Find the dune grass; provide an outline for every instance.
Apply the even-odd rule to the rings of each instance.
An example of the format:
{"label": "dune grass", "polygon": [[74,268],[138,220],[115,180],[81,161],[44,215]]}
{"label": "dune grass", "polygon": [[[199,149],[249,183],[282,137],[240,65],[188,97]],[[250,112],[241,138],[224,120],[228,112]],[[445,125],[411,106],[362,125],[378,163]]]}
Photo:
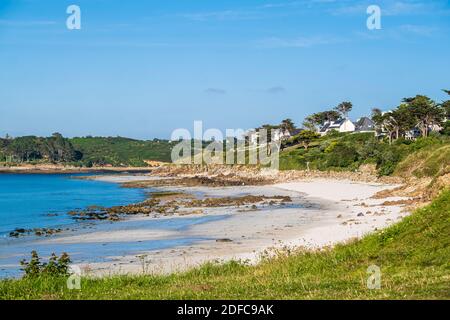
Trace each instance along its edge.
{"label": "dune grass", "polygon": [[412,175],[419,178],[424,177],[432,177],[450,172],[450,144],[443,144],[441,145],[433,145],[411,154],[398,164],[394,173],[395,175],[407,177]]}
{"label": "dune grass", "polygon": [[[82,290],[67,290],[65,278],[42,277],[0,281],[0,299],[7,299],[450,299],[450,191],[448,188],[430,205],[417,211],[399,223],[384,230],[379,231],[360,240],[320,252],[294,252],[281,254],[276,258],[266,259],[256,266],[250,266],[242,263],[232,262],[220,265],[210,263],[188,272],[163,276],[142,275],[138,276],[120,276],[97,279],[83,278],[81,282]],[[381,289],[367,289],[367,269],[371,264],[381,267]]]}

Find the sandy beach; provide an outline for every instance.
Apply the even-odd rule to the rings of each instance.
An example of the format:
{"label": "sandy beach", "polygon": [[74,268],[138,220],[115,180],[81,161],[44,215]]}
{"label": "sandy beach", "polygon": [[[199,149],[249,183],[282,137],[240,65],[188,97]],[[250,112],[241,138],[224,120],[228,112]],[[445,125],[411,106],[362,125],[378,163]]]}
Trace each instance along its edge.
{"label": "sandy beach", "polygon": [[[167,273],[186,270],[208,261],[244,260],[250,263],[257,263],[262,254],[273,249],[286,247],[295,248],[302,247],[313,250],[359,237],[397,222],[408,214],[401,205],[383,205],[385,201],[398,201],[406,198],[397,198],[371,199],[373,195],[380,191],[395,188],[395,185],[324,179],[313,179],[306,181],[291,182],[262,186],[223,187],[216,188],[206,187],[159,187],[158,191],[182,192],[204,197],[234,197],[246,194],[271,196],[280,195],[292,197],[292,204],[273,207],[261,205],[256,211],[250,208],[234,207],[206,208],[199,214],[189,215],[189,218],[208,216],[223,217],[214,221],[190,225],[186,228],[170,230],[141,229],[133,230],[118,230],[110,232],[93,232],[79,236],[75,235],[44,240],[48,243],[77,243],[81,244],[140,241],[189,238],[204,239],[191,244],[118,256],[108,257],[108,262],[86,263],[79,265],[85,274],[95,276],[144,273]],[[98,179],[118,183],[137,180],[136,176],[109,177],[105,176]],[[187,219],[183,215],[156,218],[136,217],[132,219]]]}

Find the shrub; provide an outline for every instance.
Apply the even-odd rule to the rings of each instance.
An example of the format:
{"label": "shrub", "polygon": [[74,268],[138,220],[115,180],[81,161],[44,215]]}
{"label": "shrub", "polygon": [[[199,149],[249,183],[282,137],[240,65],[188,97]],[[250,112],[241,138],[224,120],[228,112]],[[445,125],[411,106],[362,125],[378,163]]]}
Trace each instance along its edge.
{"label": "shrub", "polygon": [[353,164],[357,159],[358,155],[355,148],[344,144],[336,144],[333,149],[329,154],[327,161],[327,165],[330,167],[347,167]]}
{"label": "shrub", "polygon": [[412,144],[411,145],[412,150],[419,150],[432,145],[440,144],[443,141],[439,138],[440,137],[433,134],[428,137],[424,138],[423,137],[419,138]]}
{"label": "shrub", "polygon": [[448,120],[448,122],[447,120],[443,126],[443,128],[440,133],[443,135],[445,135],[450,136],[450,120]]}
{"label": "shrub", "polygon": [[35,277],[43,275],[58,276],[65,276],[69,275],[69,265],[71,262],[69,255],[67,253],[63,253],[59,258],[54,252],[50,257],[48,263],[43,263],[40,258],[37,252],[33,250],[31,253],[31,258],[29,262],[25,259],[20,262],[25,277]]}

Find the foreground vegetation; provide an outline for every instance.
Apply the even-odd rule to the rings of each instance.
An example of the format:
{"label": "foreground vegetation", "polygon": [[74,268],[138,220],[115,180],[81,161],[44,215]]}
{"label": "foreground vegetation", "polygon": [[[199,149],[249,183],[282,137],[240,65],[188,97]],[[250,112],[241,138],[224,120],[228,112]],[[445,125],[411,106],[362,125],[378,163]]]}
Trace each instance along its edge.
{"label": "foreground vegetation", "polygon": [[[100,279],[81,279],[81,290],[69,290],[66,286],[66,277],[42,275],[15,280],[4,280],[0,282],[0,299],[210,299],[214,298],[235,299],[435,299],[450,299],[450,190],[446,189],[431,205],[418,210],[398,224],[354,242],[319,252],[286,252],[275,258],[267,259],[255,266],[249,266],[244,263],[232,262],[223,265],[207,264],[190,272],[165,276],[154,276],[150,275],[113,277]],[[367,268],[372,265],[381,267],[381,289],[367,289]]]}

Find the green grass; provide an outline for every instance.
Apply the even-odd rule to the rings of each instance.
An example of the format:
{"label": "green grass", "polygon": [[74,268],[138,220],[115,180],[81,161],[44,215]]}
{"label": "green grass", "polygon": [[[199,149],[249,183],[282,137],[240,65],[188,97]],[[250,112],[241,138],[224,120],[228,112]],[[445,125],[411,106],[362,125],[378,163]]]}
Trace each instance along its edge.
{"label": "green grass", "polygon": [[70,139],[59,136],[54,136],[46,138],[30,136],[11,139],[4,139],[0,138],[0,162],[6,163],[6,161],[18,164],[20,163],[39,164],[52,162],[63,163],[69,165],[90,167],[96,165],[131,166],[147,166],[144,160],[151,160],[167,162],[171,162],[171,153],[172,149],[175,144],[166,140],[156,139],[147,141],[131,139],[122,137],[79,137]]}
{"label": "green grass", "polygon": [[450,159],[449,152],[450,140],[448,136],[436,134],[427,138],[420,138],[415,141],[400,139],[390,145],[387,141],[379,140],[371,133],[358,133],[354,134],[344,133],[332,133],[315,140],[307,150],[298,146],[291,146],[282,151],[280,155],[280,170],[305,170],[308,162],[311,170],[330,171],[354,171],[364,164],[375,164],[379,175],[383,176],[395,174],[400,175],[404,172],[419,159],[422,166],[418,166],[419,170],[412,173],[417,176],[435,176],[442,167],[450,166]]}
{"label": "green grass", "polygon": [[406,157],[403,161],[398,164],[394,173],[395,175],[404,176],[414,175],[419,178],[424,177],[432,177],[444,174],[450,172],[450,144],[445,144],[441,145],[433,145],[413,153]]}
{"label": "green grass", "polygon": [[124,165],[135,166],[147,166],[143,160],[154,160],[158,161],[171,162],[171,151],[174,144],[164,140],[157,140],[145,141],[119,137],[84,137],[69,139],[75,149],[83,153],[82,163],[85,165],[94,164],[110,164],[116,166]]}
{"label": "green grass", "polygon": [[[0,299],[214,299],[218,298],[229,299],[450,299],[450,190],[446,189],[431,205],[418,210],[398,224],[368,236],[358,241],[320,252],[294,252],[271,259],[267,259],[256,266],[249,266],[235,261],[223,265],[207,264],[190,272],[165,276],[152,276],[148,275],[115,277],[99,279],[82,279],[82,291],[66,289],[64,278],[52,278],[44,277],[32,279],[4,280],[0,282]],[[366,285],[368,267],[374,264],[381,268],[381,290],[369,290]]]}

